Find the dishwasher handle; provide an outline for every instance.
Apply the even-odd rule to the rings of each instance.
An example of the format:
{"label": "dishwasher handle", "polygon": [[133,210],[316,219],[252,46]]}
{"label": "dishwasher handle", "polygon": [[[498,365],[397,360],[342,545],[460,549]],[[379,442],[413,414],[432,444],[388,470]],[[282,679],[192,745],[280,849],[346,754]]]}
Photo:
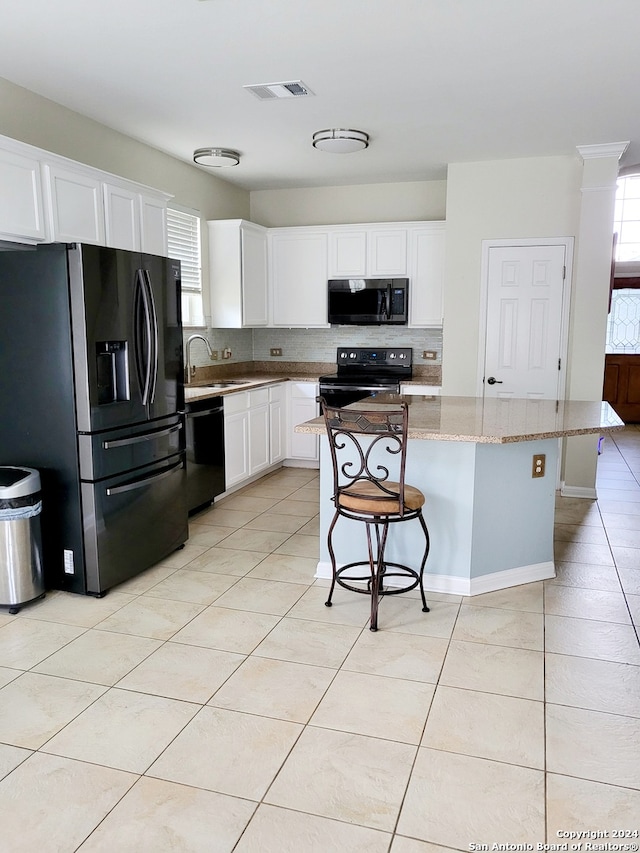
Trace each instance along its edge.
{"label": "dishwasher handle", "polygon": [[223,412],[224,408],[223,405],[215,408],[207,409],[203,411],[192,412],[188,411],[186,413],[186,417],[191,418],[197,418],[205,416],[209,416],[213,414],[217,414]]}

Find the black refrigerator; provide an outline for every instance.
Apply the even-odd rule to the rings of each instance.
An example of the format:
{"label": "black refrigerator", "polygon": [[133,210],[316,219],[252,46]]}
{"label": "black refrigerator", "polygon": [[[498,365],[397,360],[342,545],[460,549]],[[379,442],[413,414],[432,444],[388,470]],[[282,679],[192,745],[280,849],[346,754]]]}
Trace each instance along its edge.
{"label": "black refrigerator", "polygon": [[182,545],[187,538],[184,402],[179,260],[84,244],[48,244],[0,252],[0,465],[29,466],[40,470],[42,486],[41,530],[45,587],[99,596],[112,587],[150,567]]}

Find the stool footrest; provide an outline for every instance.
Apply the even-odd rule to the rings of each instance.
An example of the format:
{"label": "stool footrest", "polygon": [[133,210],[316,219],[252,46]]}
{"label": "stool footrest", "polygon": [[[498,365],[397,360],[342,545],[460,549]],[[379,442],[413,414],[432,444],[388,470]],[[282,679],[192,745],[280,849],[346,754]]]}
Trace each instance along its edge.
{"label": "stool footrest", "polygon": [[[393,563],[385,563],[384,569],[378,573],[379,579],[379,595],[395,595],[404,593],[412,590],[420,585],[420,576],[417,571],[401,564]],[[366,561],[359,561],[344,565],[335,571],[335,580],[338,585],[351,591],[370,595],[371,576],[370,563]],[[413,579],[410,585],[389,588],[383,585],[384,580],[393,577]],[[359,567],[366,567],[367,573],[360,575],[343,577],[344,573]],[[358,580],[367,584],[364,588],[353,586],[349,582],[357,582]],[[398,571],[388,571],[388,567],[392,567]]]}

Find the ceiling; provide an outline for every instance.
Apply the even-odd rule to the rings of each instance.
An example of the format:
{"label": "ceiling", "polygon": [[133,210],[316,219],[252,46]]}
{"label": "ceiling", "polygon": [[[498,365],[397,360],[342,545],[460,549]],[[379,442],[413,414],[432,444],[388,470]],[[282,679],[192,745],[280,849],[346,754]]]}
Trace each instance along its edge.
{"label": "ceiling", "polygon": [[[640,3],[636,0],[254,0],[56,0],[10,0],[0,12],[0,76],[137,139],[189,162],[196,147],[221,146],[238,150],[242,156],[239,166],[214,171],[217,176],[248,190],[445,179],[447,163],[551,155],[573,155],[577,145],[632,141],[621,165],[640,163]],[[371,147],[358,153],[332,154],[315,150],[310,143],[314,131],[338,126],[369,132]],[[300,80],[312,90],[313,96],[260,101],[243,85]]]}

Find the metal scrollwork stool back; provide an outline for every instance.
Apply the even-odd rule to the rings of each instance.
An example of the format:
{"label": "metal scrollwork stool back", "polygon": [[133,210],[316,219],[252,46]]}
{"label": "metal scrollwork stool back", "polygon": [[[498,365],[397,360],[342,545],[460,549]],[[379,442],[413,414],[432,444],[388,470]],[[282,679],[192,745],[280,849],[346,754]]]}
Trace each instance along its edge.
{"label": "metal scrollwork stool back", "polygon": [[[380,596],[399,594],[419,587],[424,612],[429,612],[423,586],[423,575],[430,544],[429,535],[422,511],[425,500],[422,491],[405,483],[408,422],[408,407],[406,402],[397,407],[380,406],[374,410],[361,410],[332,407],[320,396],[333,467],[333,495],[335,513],[328,530],[327,543],[332,566],[332,580],[326,605],[331,607],[335,584],[355,592],[369,594],[371,599],[370,631],[378,629],[378,604]],[[419,521],[425,536],[425,549],[418,569],[385,560],[385,551],[390,524],[415,520]],[[332,536],[340,516],[365,523],[369,559],[337,566]],[[405,578],[409,582],[404,585],[387,584],[390,578]],[[366,573],[351,574],[360,567],[367,567]],[[391,480],[392,471],[397,480]]]}

